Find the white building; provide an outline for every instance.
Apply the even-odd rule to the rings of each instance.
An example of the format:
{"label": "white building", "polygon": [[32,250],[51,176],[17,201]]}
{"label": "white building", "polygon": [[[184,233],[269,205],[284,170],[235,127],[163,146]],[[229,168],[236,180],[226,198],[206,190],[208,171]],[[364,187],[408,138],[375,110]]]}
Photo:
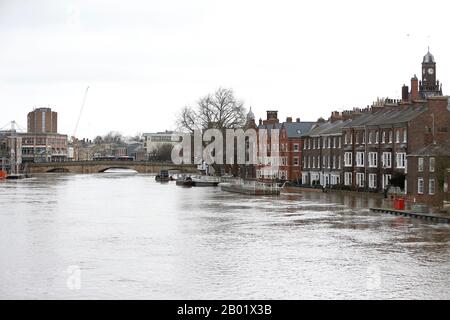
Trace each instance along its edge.
{"label": "white building", "polygon": [[173,131],[168,131],[166,130],[165,132],[147,133],[143,133],[144,143],[144,147],[146,150],[147,154],[151,153],[153,149],[157,149],[158,146],[165,144],[171,144],[173,145],[180,142],[181,140],[181,134]]}

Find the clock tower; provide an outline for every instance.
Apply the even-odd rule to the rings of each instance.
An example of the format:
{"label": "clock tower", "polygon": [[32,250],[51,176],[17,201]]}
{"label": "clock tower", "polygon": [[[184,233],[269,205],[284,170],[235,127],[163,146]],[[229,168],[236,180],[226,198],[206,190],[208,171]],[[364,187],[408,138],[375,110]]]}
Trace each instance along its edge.
{"label": "clock tower", "polygon": [[436,81],[436,65],[434,57],[428,49],[427,54],[423,57],[422,68],[422,81],[420,82],[419,89],[421,97],[425,99],[429,96],[442,96],[442,86],[440,86],[439,81]]}
{"label": "clock tower", "polygon": [[431,85],[436,84],[436,64],[434,58],[434,56],[428,50],[427,54],[424,56],[422,64],[422,83],[427,85]]}

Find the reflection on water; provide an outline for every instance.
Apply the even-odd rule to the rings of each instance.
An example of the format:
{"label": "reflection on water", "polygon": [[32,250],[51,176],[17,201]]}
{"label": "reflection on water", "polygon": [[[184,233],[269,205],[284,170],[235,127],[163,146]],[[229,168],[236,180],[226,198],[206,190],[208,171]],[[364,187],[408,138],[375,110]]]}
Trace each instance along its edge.
{"label": "reflection on water", "polygon": [[185,299],[278,298],[293,299],[330,298],[334,299],[365,298],[373,299],[450,298],[449,259],[450,229],[448,225],[369,212],[368,207],[383,205],[381,199],[322,193],[284,194],[278,197],[253,197],[223,192],[218,188],[180,188],[172,182],[162,184],[155,181],[154,176],[115,172],[90,175],[68,175],[52,174],[25,180],[0,182],[0,298],[114,298]]}

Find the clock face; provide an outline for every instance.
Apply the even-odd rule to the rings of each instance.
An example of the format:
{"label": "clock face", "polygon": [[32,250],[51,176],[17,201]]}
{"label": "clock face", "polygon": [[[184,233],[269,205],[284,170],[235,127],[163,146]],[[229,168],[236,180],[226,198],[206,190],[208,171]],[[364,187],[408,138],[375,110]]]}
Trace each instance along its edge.
{"label": "clock face", "polygon": [[430,75],[434,73],[434,69],[433,68],[429,68],[428,70],[428,74],[430,74]]}

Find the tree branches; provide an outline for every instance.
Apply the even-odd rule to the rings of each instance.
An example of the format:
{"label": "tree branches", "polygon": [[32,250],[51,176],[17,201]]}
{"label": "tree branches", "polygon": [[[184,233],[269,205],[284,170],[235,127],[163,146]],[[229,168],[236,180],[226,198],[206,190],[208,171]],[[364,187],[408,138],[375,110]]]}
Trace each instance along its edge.
{"label": "tree branches", "polygon": [[242,102],[235,98],[232,89],[219,88],[215,93],[207,95],[199,99],[195,108],[187,106],[183,108],[177,117],[177,126],[180,131],[185,131],[192,133],[196,130],[211,128],[220,129],[233,129],[242,127],[245,123],[244,107]]}

